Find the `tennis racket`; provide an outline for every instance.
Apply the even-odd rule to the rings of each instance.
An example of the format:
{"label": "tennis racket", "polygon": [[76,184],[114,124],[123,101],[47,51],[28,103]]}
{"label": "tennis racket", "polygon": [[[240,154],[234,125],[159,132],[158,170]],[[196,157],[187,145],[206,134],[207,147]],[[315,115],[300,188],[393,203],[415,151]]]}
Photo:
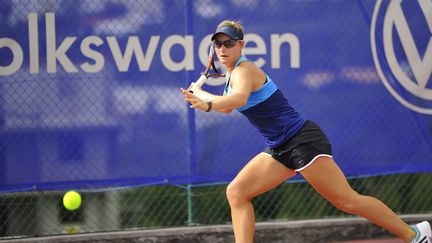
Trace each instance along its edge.
{"label": "tennis racket", "polygon": [[[205,70],[200,77],[195,83],[197,86],[202,87],[208,79],[208,78],[213,77],[224,77],[225,75],[226,70],[225,66],[221,63],[220,62],[215,53],[214,43],[212,43],[209,49],[208,62],[206,66]],[[188,91],[192,93],[194,92],[190,91]]]}

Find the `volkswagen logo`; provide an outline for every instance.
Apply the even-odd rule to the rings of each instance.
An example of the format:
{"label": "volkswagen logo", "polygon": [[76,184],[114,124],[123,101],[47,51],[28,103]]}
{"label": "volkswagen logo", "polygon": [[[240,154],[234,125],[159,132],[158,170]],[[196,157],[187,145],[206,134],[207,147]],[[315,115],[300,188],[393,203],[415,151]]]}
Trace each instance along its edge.
{"label": "volkswagen logo", "polygon": [[370,35],[372,52],[377,71],[384,85],[395,99],[408,108],[417,112],[425,114],[432,114],[432,83],[431,79],[432,69],[432,0],[377,0],[374,10],[372,18]]}

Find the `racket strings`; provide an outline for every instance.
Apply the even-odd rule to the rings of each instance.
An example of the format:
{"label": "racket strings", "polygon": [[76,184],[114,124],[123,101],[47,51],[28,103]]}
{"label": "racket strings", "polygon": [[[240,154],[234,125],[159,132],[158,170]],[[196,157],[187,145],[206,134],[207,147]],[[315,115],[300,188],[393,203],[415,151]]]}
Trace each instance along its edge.
{"label": "racket strings", "polygon": [[211,66],[212,66],[213,71],[211,74],[209,71],[208,76],[209,77],[224,77],[226,76],[226,72],[227,70],[226,66],[222,64],[219,60],[218,61],[216,56],[213,61]]}
{"label": "racket strings", "polygon": [[226,66],[221,63],[217,57],[216,52],[215,54],[214,42],[209,48],[209,56],[208,54],[209,59],[205,70],[202,74],[203,75],[207,78],[214,77],[225,77],[226,75],[227,70]]}

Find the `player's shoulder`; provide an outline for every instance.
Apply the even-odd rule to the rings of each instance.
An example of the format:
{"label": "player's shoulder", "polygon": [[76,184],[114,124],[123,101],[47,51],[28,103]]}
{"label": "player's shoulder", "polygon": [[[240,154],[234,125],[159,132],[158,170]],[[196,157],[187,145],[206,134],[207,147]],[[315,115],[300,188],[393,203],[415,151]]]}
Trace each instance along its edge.
{"label": "player's shoulder", "polygon": [[232,72],[231,75],[231,79],[233,79],[235,80],[239,78],[243,78],[248,76],[252,74],[254,69],[253,68],[253,67],[249,65],[244,65],[246,64],[242,63],[236,67]]}
{"label": "player's shoulder", "polygon": [[249,68],[258,68],[252,61],[248,59],[245,59],[241,61],[238,65],[238,67]]}
{"label": "player's shoulder", "polygon": [[239,80],[243,80],[242,82],[248,81],[252,83],[261,80],[262,74],[263,73],[260,68],[259,68],[253,63],[249,61],[244,61],[233,70],[231,77],[233,83],[236,83],[238,79]]}
{"label": "player's shoulder", "polygon": [[248,60],[246,60],[242,62],[233,70],[233,74],[235,73],[239,73],[248,72],[248,73],[252,72],[256,72],[260,70],[254,63]]}

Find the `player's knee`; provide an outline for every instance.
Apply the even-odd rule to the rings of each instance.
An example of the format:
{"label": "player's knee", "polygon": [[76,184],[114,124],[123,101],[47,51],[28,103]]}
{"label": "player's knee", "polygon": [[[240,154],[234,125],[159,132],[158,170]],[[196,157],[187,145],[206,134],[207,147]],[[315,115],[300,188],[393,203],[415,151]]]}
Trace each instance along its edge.
{"label": "player's knee", "polygon": [[238,205],[248,200],[247,197],[247,196],[242,189],[241,186],[234,182],[231,182],[227,187],[226,192],[226,196],[228,200],[229,204],[233,206]]}
{"label": "player's knee", "polygon": [[337,198],[337,199],[331,201],[332,204],[337,208],[342,211],[346,213],[352,214],[356,214],[357,210],[357,204],[359,195],[356,193],[354,194],[349,196]]}

